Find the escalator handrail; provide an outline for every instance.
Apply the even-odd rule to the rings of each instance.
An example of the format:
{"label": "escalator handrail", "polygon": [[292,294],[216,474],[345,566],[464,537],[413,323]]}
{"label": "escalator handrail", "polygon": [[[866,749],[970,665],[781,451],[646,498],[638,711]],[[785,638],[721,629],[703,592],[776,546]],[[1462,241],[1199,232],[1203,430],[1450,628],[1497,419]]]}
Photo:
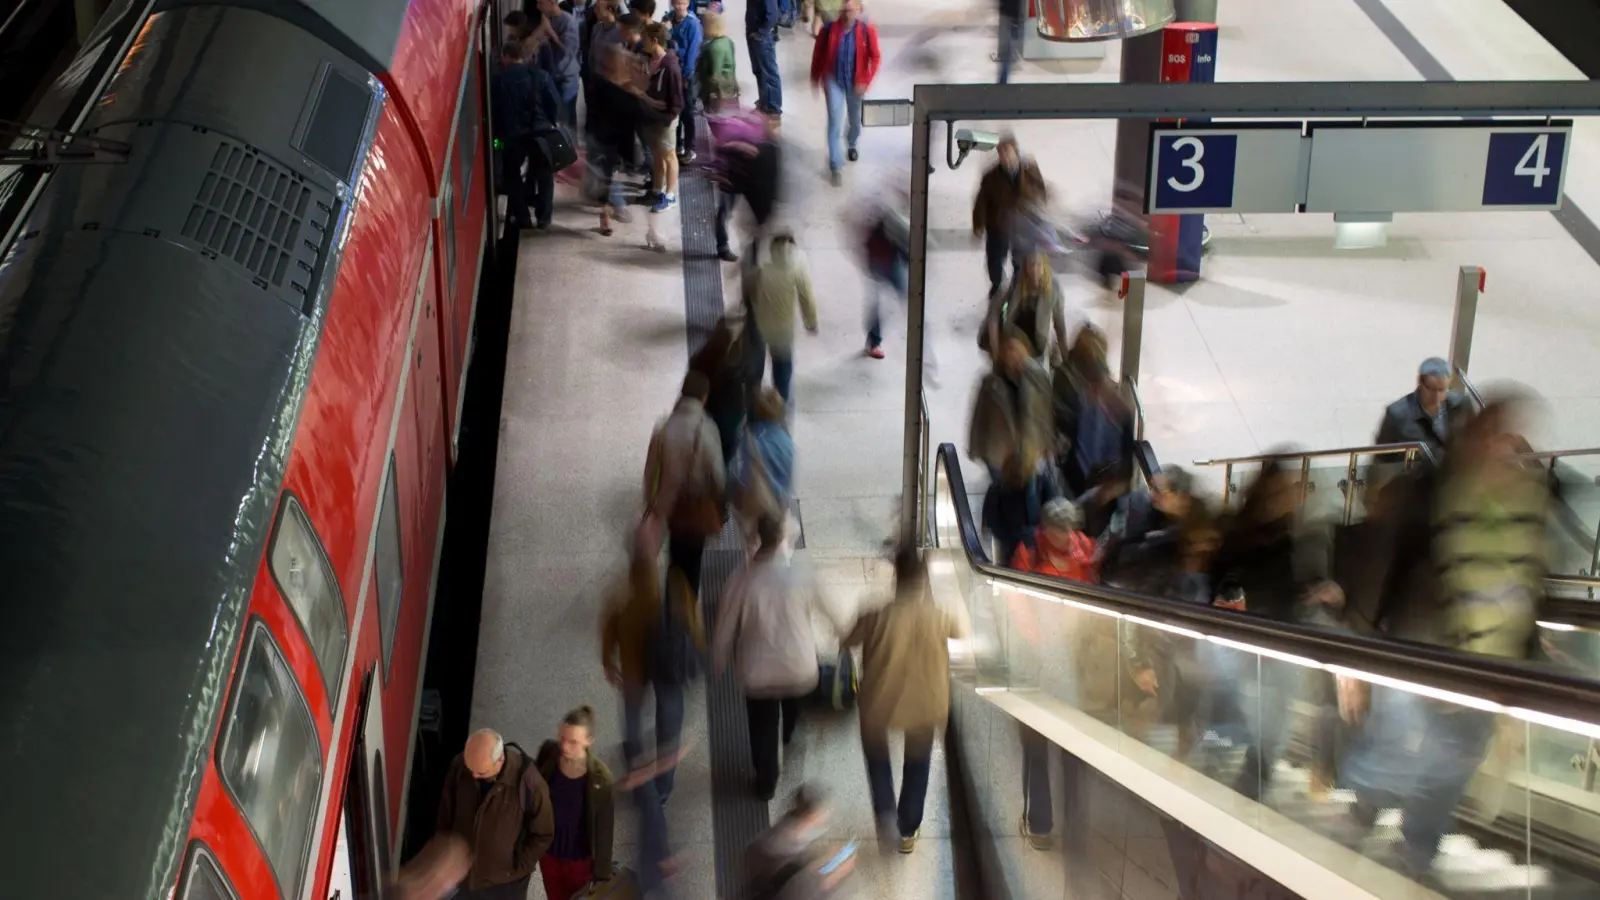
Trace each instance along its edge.
{"label": "escalator handrail", "polygon": [[1394,443],[1325,450],[1288,451],[1250,455],[1245,457],[1194,460],[1192,465],[1211,467],[1227,465],[1244,465],[1263,462],[1373,455],[1393,455],[1414,450],[1426,463],[1436,465],[1437,461],[1431,448],[1420,442],[1398,442]]}
{"label": "escalator handrail", "polygon": [[1470,656],[1434,646],[1328,631],[1103,586],[1069,581],[997,566],[984,551],[967,493],[957,448],[948,442],[938,448],[938,467],[946,477],[964,555],[974,571],[997,582],[1044,593],[1124,616],[1190,630],[1330,666],[1338,666],[1492,701],[1509,708],[1519,708],[1568,719],[1600,707],[1600,682],[1511,660]]}

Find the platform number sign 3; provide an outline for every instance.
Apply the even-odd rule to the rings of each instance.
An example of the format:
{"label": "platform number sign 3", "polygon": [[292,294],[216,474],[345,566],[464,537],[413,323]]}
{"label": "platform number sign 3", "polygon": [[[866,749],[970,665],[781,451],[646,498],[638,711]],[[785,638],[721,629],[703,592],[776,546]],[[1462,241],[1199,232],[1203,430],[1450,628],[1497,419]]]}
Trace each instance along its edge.
{"label": "platform number sign 3", "polygon": [[1489,139],[1482,200],[1483,206],[1551,206],[1559,202],[1567,134],[1565,130],[1492,133]]}
{"label": "platform number sign 3", "polygon": [[1233,201],[1238,136],[1223,134],[1185,134],[1181,133],[1160,134],[1156,151],[1155,209],[1228,209]]}

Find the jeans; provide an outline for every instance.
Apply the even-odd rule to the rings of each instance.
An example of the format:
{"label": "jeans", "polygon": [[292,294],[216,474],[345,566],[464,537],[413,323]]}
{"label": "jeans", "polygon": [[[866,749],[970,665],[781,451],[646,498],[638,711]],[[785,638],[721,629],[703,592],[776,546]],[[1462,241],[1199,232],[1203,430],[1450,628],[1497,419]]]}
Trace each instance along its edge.
{"label": "jeans", "polygon": [[746,707],[752,765],[755,775],[755,790],[760,797],[767,798],[774,794],[780,775],[780,743],[785,746],[790,743],[801,716],[802,697],[787,698],[746,698]]}
{"label": "jeans", "polygon": [[[643,709],[647,692],[653,691],[655,699],[655,741],[656,757],[666,756],[676,750],[684,719],[684,688],[680,685],[654,683],[647,685],[625,686],[623,690],[624,726],[624,751],[630,765],[637,764],[645,753],[644,738]],[[673,789],[675,769],[669,769],[657,776],[652,783],[658,805],[664,804]]]}
{"label": "jeans", "polygon": [[993,230],[986,231],[985,248],[986,265],[991,287],[991,295],[1000,293],[1005,286],[1005,264],[1007,257],[1011,258],[1013,271],[1018,267],[1010,234]]}
{"label": "jeans", "polygon": [[1015,487],[1006,484],[999,471],[990,468],[990,485],[985,495],[981,515],[982,523],[994,537],[998,558],[993,562],[1002,566],[1010,566],[1018,547],[1026,543],[1031,545],[1036,528],[1041,518],[1042,502],[1040,478],[1032,477],[1025,486]]}
{"label": "jeans", "polygon": [[934,732],[932,728],[906,732],[900,795],[897,804],[887,731],[863,728],[862,739],[874,814],[879,821],[895,816],[900,837],[913,837],[920,828],[930,773]]}
{"label": "jeans", "polygon": [[696,121],[698,104],[696,87],[692,73],[685,73],[684,84],[685,107],[678,119],[676,129],[676,148],[679,154],[685,154],[694,150],[696,143]]}
{"label": "jeans", "polygon": [[853,151],[856,147],[862,130],[862,95],[852,86],[843,85],[829,76],[824,83],[827,112],[827,138],[829,167],[832,172],[839,172],[844,164],[845,151],[841,144],[841,129],[845,144]]}
{"label": "jeans", "polygon": [[1354,790],[1357,796],[1356,817],[1370,824],[1377,811],[1400,800],[1405,863],[1420,871],[1428,868],[1437,852],[1439,841],[1450,830],[1456,807],[1474,773],[1482,763],[1495,729],[1494,714],[1460,707],[1397,690],[1373,686],[1369,713],[1358,743],[1345,758],[1340,777],[1341,786]]}
{"label": "jeans", "polygon": [[561,112],[562,120],[569,128],[576,130],[578,126],[577,116],[579,87],[578,83],[574,82],[568,91],[563,95]]}
{"label": "jeans", "polygon": [[717,203],[714,228],[717,248],[719,254],[731,249],[728,228],[728,221],[734,205],[734,195],[725,188],[717,187]]}
{"label": "jeans", "polygon": [[619,209],[626,207],[627,203],[621,184],[616,178],[616,173],[621,164],[622,155],[620,150],[598,139],[591,138],[589,150],[589,163],[594,181],[593,186],[594,198]]}
{"label": "jeans", "polygon": [[999,68],[998,84],[1008,84],[1012,67],[1020,53],[1023,37],[1024,21],[1020,18],[1002,14],[999,22],[997,55],[999,59]]}
{"label": "jeans", "polygon": [[751,69],[758,86],[757,110],[773,115],[782,115],[782,89],[776,54],[776,30],[769,29],[749,34],[747,40]]}
{"label": "jeans", "polygon": [[882,331],[881,294],[884,287],[892,288],[896,300],[904,304],[907,295],[908,287],[908,261],[904,256],[896,255],[893,261],[885,268],[875,268],[871,273],[872,280],[869,286],[869,295],[867,315],[867,335],[869,347],[879,347],[882,342]]}
{"label": "jeans", "polygon": [[774,388],[787,405],[790,399],[793,370],[793,348],[778,348],[766,344],[766,350],[771,359],[771,369],[772,381]]}
{"label": "jeans", "polygon": [[[631,792],[637,818],[637,856],[635,865],[639,888],[639,895],[645,897],[659,897],[665,882],[664,864],[671,856],[669,835],[663,794],[658,791],[656,780],[642,784]],[[516,900],[523,900],[524,895],[518,894]]]}
{"label": "jeans", "polygon": [[502,164],[501,178],[507,199],[506,214],[507,220],[515,226],[524,226],[531,222],[527,196],[522,171],[524,165],[528,159],[528,153],[526,148],[520,141],[508,140],[501,154]]}
{"label": "jeans", "polygon": [[535,153],[528,155],[528,178],[533,208],[533,218],[538,224],[547,225],[551,220],[553,214],[554,172],[545,161],[541,154]]}

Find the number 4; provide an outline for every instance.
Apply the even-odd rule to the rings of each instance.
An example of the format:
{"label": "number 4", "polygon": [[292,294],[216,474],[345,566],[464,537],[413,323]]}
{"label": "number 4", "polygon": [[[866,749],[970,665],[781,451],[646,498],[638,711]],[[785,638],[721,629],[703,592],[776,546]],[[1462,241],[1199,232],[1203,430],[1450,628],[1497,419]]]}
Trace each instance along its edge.
{"label": "number 4", "polygon": [[1514,170],[1515,175],[1533,178],[1532,187],[1541,188],[1545,177],[1551,173],[1551,169],[1546,165],[1546,156],[1550,137],[1548,132],[1537,136],[1518,162]]}

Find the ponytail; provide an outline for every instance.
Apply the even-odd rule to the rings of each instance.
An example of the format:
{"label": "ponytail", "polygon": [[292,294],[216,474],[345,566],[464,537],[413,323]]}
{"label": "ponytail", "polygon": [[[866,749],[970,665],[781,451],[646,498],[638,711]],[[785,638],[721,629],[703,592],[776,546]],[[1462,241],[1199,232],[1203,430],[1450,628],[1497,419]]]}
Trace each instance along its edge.
{"label": "ponytail", "polygon": [[568,712],[561,721],[563,726],[585,728],[592,736],[594,729],[595,713],[591,705],[583,705]]}

